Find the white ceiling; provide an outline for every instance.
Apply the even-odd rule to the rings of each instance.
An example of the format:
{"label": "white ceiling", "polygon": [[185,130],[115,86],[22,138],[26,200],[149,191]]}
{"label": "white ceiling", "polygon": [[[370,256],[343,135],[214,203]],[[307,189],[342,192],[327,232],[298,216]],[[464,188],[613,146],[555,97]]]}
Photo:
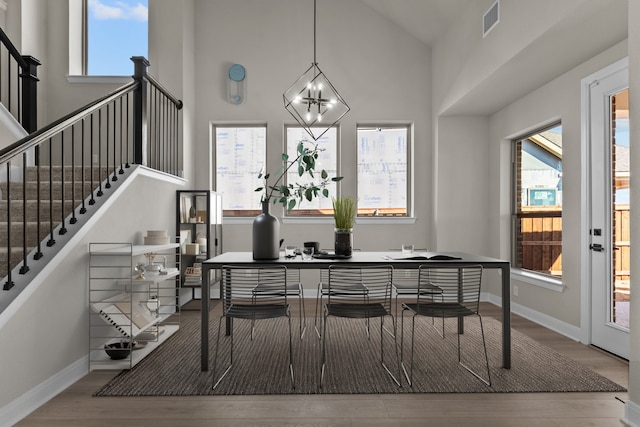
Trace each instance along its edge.
{"label": "white ceiling", "polygon": [[418,39],[428,45],[432,45],[440,34],[444,32],[449,25],[454,21],[457,16],[472,0],[361,0],[366,4],[404,29]]}

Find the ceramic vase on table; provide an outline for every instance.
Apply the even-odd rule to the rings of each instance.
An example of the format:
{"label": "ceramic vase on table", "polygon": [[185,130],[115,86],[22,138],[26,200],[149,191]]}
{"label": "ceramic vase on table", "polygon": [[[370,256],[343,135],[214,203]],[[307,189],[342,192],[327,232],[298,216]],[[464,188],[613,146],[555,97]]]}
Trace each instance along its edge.
{"label": "ceramic vase on table", "polygon": [[334,235],[335,239],[334,249],[337,256],[345,256],[347,257],[352,255],[353,245],[353,234],[352,229],[335,229]]}
{"label": "ceramic vase on table", "polygon": [[253,240],[253,260],[273,260],[279,258],[279,232],[280,224],[278,219],[274,216],[270,214],[269,210],[270,202],[262,202],[262,213],[255,218],[253,222],[252,238]]}

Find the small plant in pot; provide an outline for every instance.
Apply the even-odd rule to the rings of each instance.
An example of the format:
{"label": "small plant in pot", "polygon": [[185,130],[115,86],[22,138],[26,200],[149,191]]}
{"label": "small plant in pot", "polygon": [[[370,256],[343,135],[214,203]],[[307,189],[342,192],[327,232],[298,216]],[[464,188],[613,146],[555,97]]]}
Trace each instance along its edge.
{"label": "small plant in pot", "polygon": [[356,207],[355,200],[351,197],[340,197],[332,199],[334,214],[335,236],[335,243],[334,247],[336,255],[341,256],[349,257],[352,255],[353,245],[353,235],[352,231],[356,213]]}
{"label": "small plant in pot", "polygon": [[[283,153],[281,157],[283,164],[273,175],[278,176],[272,184],[269,181],[272,175],[268,172],[260,173],[259,178],[263,180],[264,185],[254,190],[258,192],[263,192],[261,199],[262,207],[262,214],[255,218],[253,225],[253,258],[257,260],[267,260],[279,258],[279,220],[268,212],[270,203],[280,203],[288,212],[304,200],[312,201],[315,197],[329,197],[328,183],[341,181],[342,177],[330,177],[327,171],[323,169],[319,173],[319,180],[316,179],[316,162],[322,149],[318,147],[318,144],[305,140],[298,143],[295,158],[291,159],[287,153]],[[291,167],[296,167],[298,176],[306,178],[304,183],[285,183],[285,178]]]}

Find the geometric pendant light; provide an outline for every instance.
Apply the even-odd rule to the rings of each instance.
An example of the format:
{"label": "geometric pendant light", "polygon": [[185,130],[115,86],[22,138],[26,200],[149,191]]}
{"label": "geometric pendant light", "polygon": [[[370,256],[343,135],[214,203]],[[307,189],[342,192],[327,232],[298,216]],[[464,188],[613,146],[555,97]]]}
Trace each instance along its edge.
{"label": "geometric pendant light", "polygon": [[316,59],[316,0],[314,0],[314,55],[312,65],[284,92],[283,97],[285,107],[296,120],[308,133],[316,141],[330,128],[338,122],[350,109],[344,100],[318,66]]}

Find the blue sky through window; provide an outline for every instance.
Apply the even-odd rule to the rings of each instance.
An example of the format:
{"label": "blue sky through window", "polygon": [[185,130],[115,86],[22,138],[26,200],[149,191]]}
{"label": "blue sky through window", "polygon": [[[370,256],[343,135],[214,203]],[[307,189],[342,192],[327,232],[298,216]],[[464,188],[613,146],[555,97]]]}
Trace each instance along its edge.
{"label": "blue sky through window", "polygon": [[133,56],[143,56],[148,58],[148,0],[88,0],[88,75],[115,75],[129,76],[133,74],[133,62],[129,59]]}

